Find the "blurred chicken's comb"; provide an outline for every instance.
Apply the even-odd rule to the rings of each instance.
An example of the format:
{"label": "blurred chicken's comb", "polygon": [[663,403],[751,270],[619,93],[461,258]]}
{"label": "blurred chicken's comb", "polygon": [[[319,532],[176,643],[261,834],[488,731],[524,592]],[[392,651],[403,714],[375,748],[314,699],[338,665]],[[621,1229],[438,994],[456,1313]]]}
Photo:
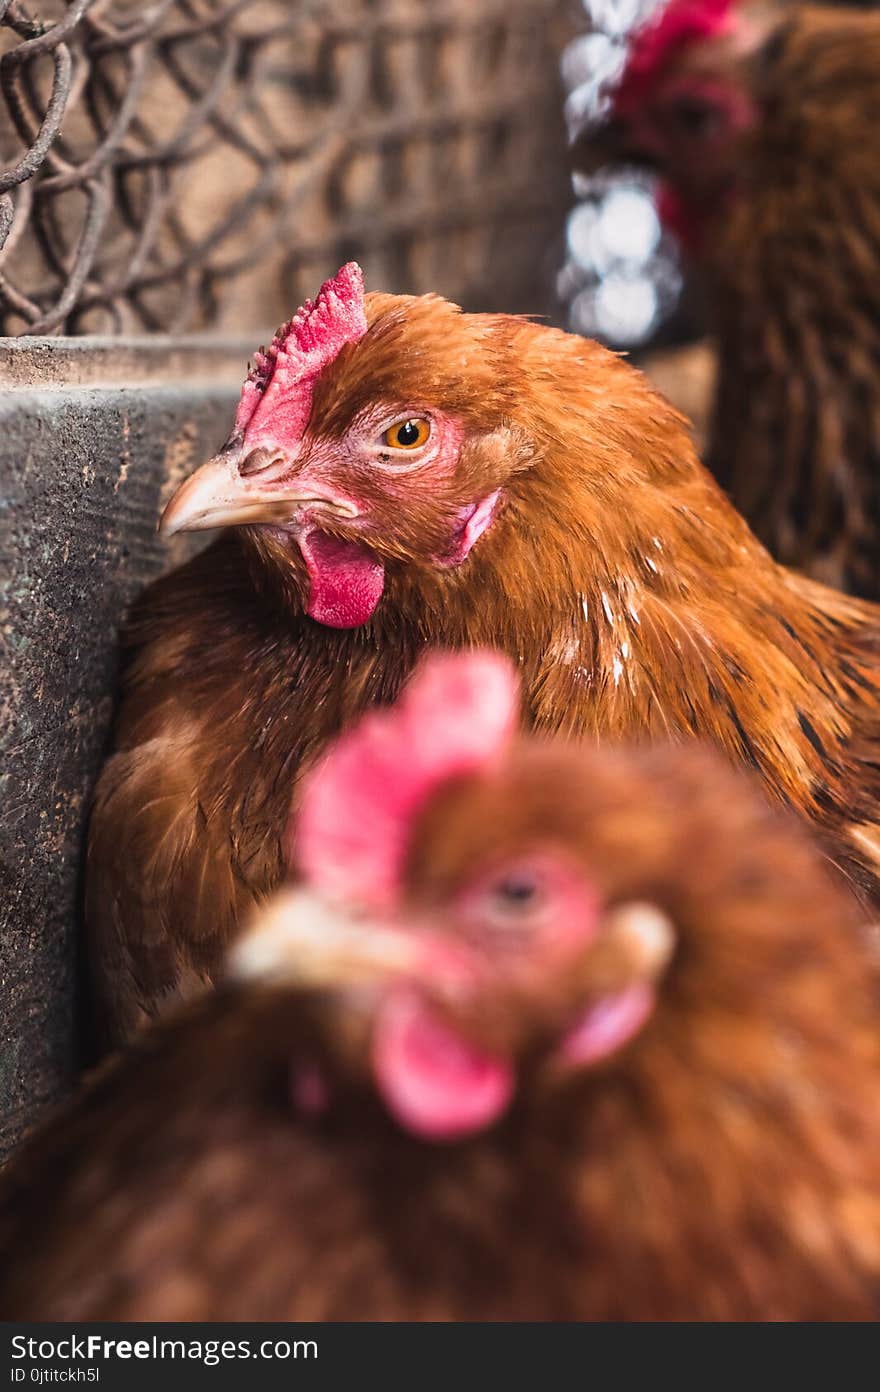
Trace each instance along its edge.
{"label": "blurred chicken's comb", "polygon": [[323,369],[334,360],[344,345],[357,340],[366,332],[363,274],[357,263],[349,262],[323,284],[314,302],[307,301],[289,322],[280,327],[268,349],[258,351],[244,384],[235,420],[235,435],[255,438],[265,430],[271,417],[274,435],[290,439],[300,438],[309,417],[314,382]]}
{"label": "blurred chicken's comb", "polygon": [[694,41],[723,34],[731,30],[737,0],[673,0],[662,7],[634,32],[627,62],[614,94],[614,108],[620,112],[637,107],[661,70],[676,53]]}
{"label": "blurred chicken's comb", "polygon": [[487,767],[507,749],[517,725],[519,694],[514,667],[502,654],[486,651],[465,653],[435,653],[423,661],[395,706],[368,713],[351,731],[342,735],[304,782],[300,805],[288,836],[289,857],[313,887],[333,897],[352,901],[374,910],[389,910],[399,893],[414,818],[437,787],[451,778]]}

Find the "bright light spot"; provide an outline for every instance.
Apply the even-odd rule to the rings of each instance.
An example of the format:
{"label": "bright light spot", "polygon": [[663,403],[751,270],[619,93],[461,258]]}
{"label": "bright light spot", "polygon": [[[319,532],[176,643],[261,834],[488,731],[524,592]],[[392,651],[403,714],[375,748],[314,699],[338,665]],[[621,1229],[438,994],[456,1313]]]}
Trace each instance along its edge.
{"label": "bright light spot", "polygon": [[598,325],[596,310],[596,291],[594,287],[587,287],[576,295],[569,308],[570,327],[575,332],[587,337],[596,337],[600,331]]}
{"label": "bright light spot", "polygon": [[567,226],[567,237],[570,254],[581,266],[588,268],[592,267],[598,218],[596,206],[588,201],[575,207],[569,215]]}
{"label": "bright light spot", "polygon": [[596,119],[607,105],[609,92],[617,82],[626,62],[626,46],[605,34],[595,32],[575,38],[564,50],[560,62],[563,83],[568,93],[564,109],[569,138],[573,139],[589,121]]}
{"label": "bright light spot", "polygon": [[592,192],[595,185],[595,180],[593,176],[580,173],[576,171],[572,173],[572,186],[575,196],[579,198],[587,198]]}
{"label": "bright light spot", "polygon": [[666,314],[672,310],[680,297],[682,286],[682,276],[680,266],[675,260],[671,259],[672,253],[667,250],[666,254],[658,254],[653,263],[654,278],[658,293],[658,297],[662,312]]}
{"label": "bright light spot", "polygon": [[610,191],[601,207],[599,217],[599,231],[602,242],[619,258],[639,263],[647,261],[657,247],[661,233],[660,225],[652,200],[642,191],[624,186]]}
{"label": "bright light spot", "polygon": [[598,333],[612,342],[635,344],[644,341],[650,334],[655,324],[658,310],[657,294],[653,283],[645,274],[634,276],[619,272],[606,275],[595,292],[595,319]]}
{"label": "bright light spot", "polygon": [[604,33],[591,33],[580,36],[569,43],[564,50],[561,59],[561,73],[566,89],[572,91],[583,84],[592,86],[596,81],[598,73],[608,66],[609,62],[616,62],[617,46],[609,35]]}
{"label": "bright light spot", "polygon": [[[648,180],[638,183],[632,172],[625,176],[605,170],[597,176],[573,175],[574,196],[582,200],[569,215],[567,226],[567,258],[557,277],[558,298],[568,306],[569,326],[575,332],[602,339],[617,347],[637,346],[648,340],[679,299],[681,279],[675,256],[663,238]],[[571,139],[606,113],[610,93],[627,58],[627,38],[633,27],[642,24],[661,0],[582,0],[590,30],[571,41],[561,58],[561,75],[568,94],[564,110]]]}
{"label": "bright light spot", "polygon": [[581,84],[568,94],[564,106],[564,115],[569,141],[573,141],[584,127],[592,120],[595,114],[595,93],[593,87],[589,84]]}

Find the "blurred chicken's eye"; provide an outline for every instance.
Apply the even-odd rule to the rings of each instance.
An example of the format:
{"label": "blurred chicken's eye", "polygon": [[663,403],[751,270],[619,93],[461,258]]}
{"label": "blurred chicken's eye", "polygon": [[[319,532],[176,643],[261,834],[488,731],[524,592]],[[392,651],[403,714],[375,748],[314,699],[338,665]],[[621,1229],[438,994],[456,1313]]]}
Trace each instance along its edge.
{"label": "blurred chicken's eye", "polygon": [[422,418],[404,420],[397,423],[384,432],[383,439],[384,444],[392,449],[407,450],[413,450],[425,444],[430,435],[430,425],[428,421]]}
{"label": "blurred chicken's eye", "polygon": [[720,128],[723,122],[722,113],[715,104],[695,96],[686,96],[678,99],[672,106],[672,115],[679,128],[690,137],[705,138],[715,134]]}
{"label": "blurred chicken's eye", "polygon": [[491,888],[491,897],[495,910],[509,915],[521,915],[533,912],[541,903],[542,889],[538,876],[529,871],[511,873],[495,882]]}
{"label": "blurred chicken's eye", "polygon": [[478,933],[481,941],[497,941],[517,950],[540,930],[554,910],[554,903],[543,875],[527,866],[512,868],[488,882],[472,902],[469,917],[472,928]]}

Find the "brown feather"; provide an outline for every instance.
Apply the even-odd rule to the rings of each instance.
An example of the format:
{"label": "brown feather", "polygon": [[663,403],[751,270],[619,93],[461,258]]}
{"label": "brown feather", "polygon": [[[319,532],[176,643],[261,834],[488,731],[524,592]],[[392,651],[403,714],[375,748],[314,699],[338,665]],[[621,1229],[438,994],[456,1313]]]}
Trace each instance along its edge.
{"label": "brown feather", "polygon": [[[149,1031],[23,1146],[0,1184],[1,1305],[8,1319],[353,1319],[876,1319],[880,1287],[880,1114],[875,1104],[880,1066],[876,966],[856,901],[832,880],[805,831],[707,753],[672,747],[632,753],[555,744],[516,750],[504,766],[446,789],[417,823],[408,872],[408,909],[443,917],[478,868],[535,841],[566,847],[586,869],[609,907],[647,897],[673,920],[679,943],[651,1019],[637,1038],[601,1066],[563,1081],[523,1062],[514,1110],[490,1131],[456,1144],[426,1144],[394,1127],[369,1084],[363,1041],[354,1049],[345,1025],[352,1007],[347,992],[232,982]],[[330,1109],[320,1117],[296,1116],[290,1096],[291,1066],[302,1058],[319,1062],[330,1082]]]}

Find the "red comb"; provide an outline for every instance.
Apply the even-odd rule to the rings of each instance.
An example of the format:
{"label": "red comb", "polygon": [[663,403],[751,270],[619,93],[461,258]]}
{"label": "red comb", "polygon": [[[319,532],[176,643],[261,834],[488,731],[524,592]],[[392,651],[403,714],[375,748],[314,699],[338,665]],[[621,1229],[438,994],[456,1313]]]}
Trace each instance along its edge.
{"label": "red comb", "polygon": [[661,70],[675,54],[694,41],[728,32],[732,26],[736,0],[671,0],[636,31],[624,71],[615,91],[614,106],[619,112],[639,104]]}
{"label": "red comb", "polygon": [[398,894],[414,816],[439,785],[452,778],[488,767],[507,748],[516,728],[519,702],[518,685],[513,664],[499,653],[483,652],[434,653],[423,661],[396,704],[367,714],[352,730],[341,736],[307,779],[289,840],[290,857],[311,884],[335,897],[343,897],[378,911],[392,907]]}
{"label": "red comb", "polygon": [[319,374],[338,354],[343,346],[362,337],[367,328],[365,313],[363,275],[357,263],[349,262],[323,284],[314,302],[307,301],[290,321],[279,329],[268,349],[259,351],[244,384],[235,420],[235,435],[247,436],[249,443],[264,435],[291,440],[300,439],[308,421],[314,383]]}

